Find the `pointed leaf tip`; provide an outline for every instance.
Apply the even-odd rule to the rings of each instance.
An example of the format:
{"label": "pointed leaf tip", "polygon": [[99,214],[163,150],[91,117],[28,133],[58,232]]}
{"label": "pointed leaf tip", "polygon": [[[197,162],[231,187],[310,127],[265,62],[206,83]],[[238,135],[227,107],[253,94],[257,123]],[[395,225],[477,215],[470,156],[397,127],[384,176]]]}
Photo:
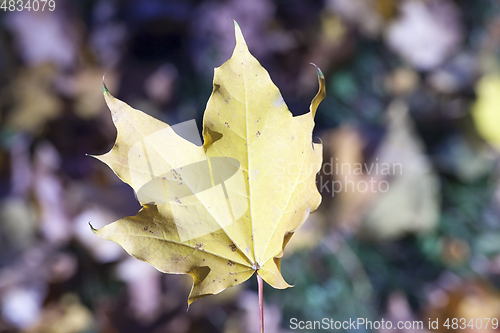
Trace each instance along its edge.
{"label": "pointed leaf tip", "polygon": [[312,101],[310,106],[310,110],[312,114],[313,118],[314,118],[317,109],[320,103],[326,96],[326,89],[325,78],[320,68],[313,63],[309,63],[317,68],[317,72],[319,84],[319,88],[318,92]]}
{"label": "pointed leaf tip", "polygon": [[100,158],[100,155],[86,154],[85,155],[86,157],[90,157],[98,159]]}
{"label": "pointed leaf tip", "polygon": [[316,67],[318,74],[318,75],[320,79],[324,79],[324,75],[319,67],[315,64],[311,62],[310,64],[314,66],[315,67]]}
{"label": "pointed leaf tip", "polygon": [[319,67],[317,67],[318,75],[320,78],[324,80],[325,79],[324,75]]}
{"label": "pointed leaf tip", "polygon": [[97,231],[98,230],[94,228],[90,222],[88,222],[89,225],[92,231],[92,232],[96,233]]}
{"label": "pointed leaf tip", "polygon": [[109,92],[108,88],[106,86],[105,81],[105,77],[106,73],[104,73],[103,78],[103,93],[105,93]]}
{"label": "pointed leaf tip", "polygon": [[248,48],[245,40],[243,34],[239,25],[236,21],[234,21],[235,31],[236,45],[235,52],[239,45],[245,46],[243,47]]}

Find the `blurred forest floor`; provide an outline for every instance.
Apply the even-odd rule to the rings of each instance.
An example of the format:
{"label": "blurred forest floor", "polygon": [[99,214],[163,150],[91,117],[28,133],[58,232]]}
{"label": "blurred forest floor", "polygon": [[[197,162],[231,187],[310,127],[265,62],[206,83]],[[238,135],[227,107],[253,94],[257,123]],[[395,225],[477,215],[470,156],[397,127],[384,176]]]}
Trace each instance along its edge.
{"label": "blurred forest floor", "polygon": [[[230,57],[234,44],[233,18],[239,22],[250,50],[267,69],[294,115],[306,113],[318,86],[313,62],[325,72],[328,95],[316,114],[315,140],[323,140],[325,165],[317,178],[324,202],[293,237],[285,253],[282,268],[285,279],[296,287],[284,291],[265,287],[267,333],[290,333],[290,319],[307,320],[366,318],[373,320],[429,320],[449,318],[500,318],[500,187],[498,166],[500,143],[500,2],[493,0],[234,0],[219,1],[153,0],[55,0],[55,11],[0,11],[0,332],[113,332],[228,333],[258,332],[256,281],[251,281],[194,303],[186,313],[190,277],[161,274],[151,267],[128,256],[118,245],[102,240],[90,232],[89,221],[97,228],[139,210],[131,188],[121,182],[105,165],[85,154],[103,154],[110,149],[117,134],[102,95],[102,76],[111,92],[128,104],[170,124],[195,119],[201,129],[202,114],[211,92],[213,70]],[[499,332],[490,327],[481,332]],[[462,332],[477,332],[469,327]]]}

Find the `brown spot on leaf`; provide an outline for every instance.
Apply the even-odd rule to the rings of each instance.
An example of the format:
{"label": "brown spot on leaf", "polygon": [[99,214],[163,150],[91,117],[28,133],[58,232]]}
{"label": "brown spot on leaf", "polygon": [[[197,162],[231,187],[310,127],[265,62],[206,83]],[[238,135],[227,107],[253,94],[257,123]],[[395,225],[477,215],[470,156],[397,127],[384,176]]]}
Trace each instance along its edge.
{"label": "brown spot on leaf", "polygon": [[232,244],[228,246],[230,247],[232,252],[236,252],[236,248],[237,248],[235,244]]}
{"label": "brown spot on leaf", "polygon": [[143,230],[144,231],[148,231],[148,227],[144,227]]}
{"label": "brown spot on leaf", "polygon": [[233,266],[235,263],[230,260],[229,259],[227,265],[229,266]]}
{"label": "brown spot on leaf", "polygon": [[259,131],[257,131],[256,135],[259,136],[261,135],[261,132]]}
{"label": "brown spot on leaf", "polygon": [[224,136],[221,133],[214,131],[207,127],[205,129],[210,137],[212,141],[212,144],[221,139]]}

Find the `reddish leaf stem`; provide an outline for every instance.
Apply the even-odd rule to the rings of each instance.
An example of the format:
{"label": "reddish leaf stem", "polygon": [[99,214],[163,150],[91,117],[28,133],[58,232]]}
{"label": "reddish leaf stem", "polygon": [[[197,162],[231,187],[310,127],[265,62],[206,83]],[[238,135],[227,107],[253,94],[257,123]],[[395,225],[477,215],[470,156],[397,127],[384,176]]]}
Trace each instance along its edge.
{"label": "reddish leaf stem", "polygon": [[263,280],[261,276],[256,272],[257,279],[258,283],[258,287],[259,305],[259,311],[260,329],[260,333],[264,333],[264,310],[263,291]]}

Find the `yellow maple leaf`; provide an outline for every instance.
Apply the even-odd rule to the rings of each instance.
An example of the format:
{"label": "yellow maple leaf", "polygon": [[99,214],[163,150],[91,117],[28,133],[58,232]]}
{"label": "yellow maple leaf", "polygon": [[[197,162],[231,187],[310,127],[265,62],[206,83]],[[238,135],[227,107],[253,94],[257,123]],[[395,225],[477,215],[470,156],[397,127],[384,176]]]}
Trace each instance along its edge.
{"label": "yellow maple leaf", "polygon": [[271,80],[268,73],[249,52],[239,26],[235,23],[236,45],[232,58],[215,70],[213,90],[204,115],[203,146],[199,146],[178,135],[172,127],[114,98],[104,86],[104,96],[118,133],[115,145],[108,153],[96,157],[105,163],[126,183],[132,187],[143,207],[136,216],[127,217],[94,231],[100,237],[117,242],[131,255],[149,263],[162,272],[192,275],[194,283],[188,300],[189,304],[201,297],[216,293],[245,281],[256,272],[274,288],[289,288],[281,274],[280,261],[286,244],[294,232],[320,204],[321,198],[314,180],[322,161],[322,145],[311,142],[315,111],[325,94],[324,77],[318,69],[320,88],[310,107],[310,112],[294,117],[289,111],[278,89]]}

